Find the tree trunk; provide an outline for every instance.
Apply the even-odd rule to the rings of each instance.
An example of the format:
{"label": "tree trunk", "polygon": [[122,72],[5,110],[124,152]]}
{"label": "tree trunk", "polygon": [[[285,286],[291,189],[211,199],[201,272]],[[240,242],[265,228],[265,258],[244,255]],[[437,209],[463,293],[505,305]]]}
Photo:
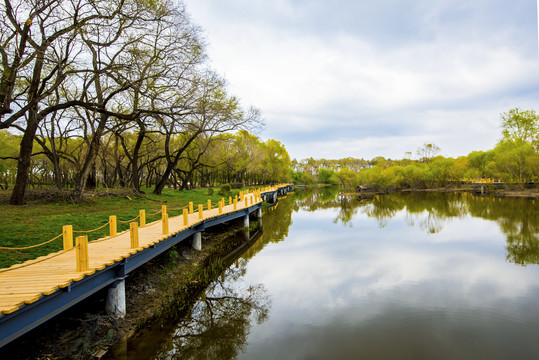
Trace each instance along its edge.
{"label": "tree trunk", "polygon": [[36,109],[32,109],[29,113],[27,127],[21,140],[19,157],[18,159],[17,174],[14,187],[10,199],[10,204],[15,205],[20,205],[24,204],[24,199],[25,193],[28,183],[28,178],[32,154],[35,135],[38,127],[39,121],[37,117]]}
{"label": "tree trunk", "polygon": [[[193,134],[186,142],[183,147],[180,148],[176,153],[173,159],[167,156],[167,166],[165,171],[163,175],[156,185],[155,189],[153,193],[161,196],[162,191],[164,188],[169,177],[173,170],[176,166],[179,161],[182,154],[201,132],[200,131]],[[170,136],[166,139],[165,146],[168,148],[170,141]]]}
{"label": "tree trunk", "polygon": [[85,160],[83,167],[79,174],[75,191],[80,198],[82,196],[86,188],[87,181],[99,148],[100,142],[101,137],[105,129],[106,124],[108,119],[108,116],[104,114],[101,114],[99,123],[95,133],[90,144]]}
{"label": "tree trunk", "polygon": [[18,162],[17,173],[14,189],[11,196],[10,204],[16,205],[20,205],[24,204],[24,197],[28,181],[28,176],[33,148],[33,144],[40,119],[38,113],[38,95],[41,76],[44,60],[44,51],[38,51],[36,61],[34,66],[32,78],[28,92],[28,103],[31,105],[28,112],[27,126],[20,144],[20,150]]}
{"label": "tree trunk", "polygon": [[173,169],[175,165],[173,162],[169,162],[165,171],[158,182],[157,183],[153,193],[157,195],[161,195],[164,188]]}
{"label": "tree trunk", "polygon": [[138,135],[136,143],[134,148],[132,160],[132,186],[134,191],[141,193],[140,186],[141,184],[139,162],[139,155],[140,149],[142,145],[143,139],[144,141],[146,131],[145,131],[144,127],[141,127],[141,130]]}

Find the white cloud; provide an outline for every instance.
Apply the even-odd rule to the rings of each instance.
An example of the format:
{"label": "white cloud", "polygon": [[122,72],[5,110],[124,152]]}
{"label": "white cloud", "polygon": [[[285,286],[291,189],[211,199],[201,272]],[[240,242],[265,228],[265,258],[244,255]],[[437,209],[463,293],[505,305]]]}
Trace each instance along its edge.
{"label": "white cloud", "polygon": [[[463,155],[473,150],[486,150],[494,144],[498,135],[499,113],[513,107],[534,108],[539,92],[539,61],[527,55],[525,41],[530,46],[536,47],[535,33],[524,37],[522,25],[508,16],[501,21],[501,9],[492,9],[492,21],[483,12],[491,9],[483,2],[473,4],[442,1],[414,3],[408,11],[415,16],[416,23],[388,10],[399,5],[392,1],[384,1],[379,6],[341,1],[334,5],[318,2],[307,3],[281,0],[268,6],[266,2],[231,1],[224,5],[215,1],[197,2],[189,0],[186,5],[193,14],[194,20],[206,28],[210,44],[209,54],[215,68],[229,80],[231,92],[241,98],[245,104],[260,107],[268,126],[263,137],[274,137],[284,143],[292,157],[302,158],[310,156],[336,158],[344,156],[372,157],[378,155],[397,158],[407,151],[413,151],[424,142],[435,142],[451,156]],[[377,25],[375,19],[366,18],[368,14],[383,17],[384,28]],[[346,13],[347,7],[358,16],[357,25]],[[346,153],[343,144],[350,144],[352,153]],[[338,27],[337,13],[342,22],[342,28]],[[524,8],[520,2],[516,9]]]}

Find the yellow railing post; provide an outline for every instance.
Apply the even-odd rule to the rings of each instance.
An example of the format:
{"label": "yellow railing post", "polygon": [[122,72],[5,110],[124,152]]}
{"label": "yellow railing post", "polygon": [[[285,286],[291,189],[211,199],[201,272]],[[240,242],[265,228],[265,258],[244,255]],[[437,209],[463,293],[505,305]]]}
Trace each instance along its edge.
{"label": "yellow railing post", "polygon": [[165,214],[167,214],[167,209],[166,205],[162,205],[162,207],[161,211],[162,215]]}
{"label": "yellow railing post", "polygon": [[66,250],[71,249],[73,246],[73,234],[72,225],[67,225],[63,226],[63,249]]}
{"label": "yellow railing post", "polygon": [[113,237],[117,235],[117,222],[116,217],[115,215],[111,215],[110,217],[109,215],[109,233],[110,237]]}
{"label": "yellow railing post", "polygon": [[200,204],[199,203],[198,208],[199,219],[203,219],[203,206],[204,205]]}
{"label": "yellow railing post", "polygon": [[207,203],[208,209],[209,210],[211,210],[212,204],[211,203],[211,199],[208,199]]}
{"label": "yellow railing post", "polygon": [[138,223],[136,222],[131,222],[130,225],[130,244],[132,249],[140,248],[139,247],[138,226]]}
{"label": "yellow railing post", "polygon": [[193,214],[194,210],[193,209],[193,202],[189,202],[189,214]]}
{"label": "yellow railing post", "polygon": [[169,232],[168,214],[167,213],[163,213],[162,216],[162,231],[163,235],[167,235]]}
{"label": "yellow railing post", "polygon": [[234,207],[234,210],[237,210],[237,199],[235,196],[233,204]]}
{"label": "yellow railing post", "polygon": [[223,204],[224,200],[223,199],[220,203],[219,201],[219,214],[222,214],[223,212]]}
{"label": "yellow railing post", "polygon": [[144,227],[146,225],[145,210],[140,210],[139,213],[140,223],[140,227]]}
{"label": "yellow railing post", "polygon": [[188,211],[187,209],[183,209],[183,225],[186,226],[188,225]]}
{"label": "yellow railing post", "polygon": [[245,205],[245,207],[248,207],[248,199],[247,195],[244,199]]}
{"label": "yellow railing post", "polygon": [[232,198],[233,197],[229,196],[229,205],[232,205]]}
{"label": "yellow railing post", "polygon": [[78,272],[89,271],[88,245],[88,236],[80,236],[76,238],[76,268]]}

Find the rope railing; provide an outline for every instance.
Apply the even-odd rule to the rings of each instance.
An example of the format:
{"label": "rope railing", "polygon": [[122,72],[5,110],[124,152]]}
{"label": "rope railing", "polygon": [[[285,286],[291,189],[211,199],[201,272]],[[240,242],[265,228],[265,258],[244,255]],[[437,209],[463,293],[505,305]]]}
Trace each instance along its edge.
{"label": "rope railing", "polygon": [[147,216],[153,216],[158,214],[162,212],[162,210],[160,210],[154,213],[149,213],[145,215]]}
{"label": "rope railing", "polygon": [[183,211],[183,209],[187,209],[190,207],[187,205],[182,207],[176,208],[168,208],[167,206],[167,211]]}
{"label": "rope railing", "polygon": [[59,234],[59,235],[49,240],[39,244],[29,246],[21,247],[0,247],[1,250],[24,250],[39,247],[47,244],[61,237],[64,234]]}
{"label": "rope railing", "polygon": [[121,220],[117,220],[118,223],[130,223],[140,218],[140,215],[132,219],[123,221]]}
{"label": "rope railing", "polygon": [[73,233],[91,233],[99,230],[110,224],[110,219],[108,222],[101,226],[97,228],[90,230],[73,230]]}

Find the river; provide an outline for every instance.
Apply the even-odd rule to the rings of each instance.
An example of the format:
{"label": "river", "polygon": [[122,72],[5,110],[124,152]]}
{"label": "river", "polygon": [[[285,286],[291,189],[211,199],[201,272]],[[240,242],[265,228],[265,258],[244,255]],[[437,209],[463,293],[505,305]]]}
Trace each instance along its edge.
{"label": "river", "polygon": [[337,188],[300,190],[279,201],[279,205],[263,214],[263,234],[217,279],[207,288],[189,315],[172,326],[140,334],[125,344],[128,359],[471,359],[522,359],[537,358],[539,351],[539,212],[536,200],[477,197],[467,193],[398,193],[366,199],[340,196]]}

